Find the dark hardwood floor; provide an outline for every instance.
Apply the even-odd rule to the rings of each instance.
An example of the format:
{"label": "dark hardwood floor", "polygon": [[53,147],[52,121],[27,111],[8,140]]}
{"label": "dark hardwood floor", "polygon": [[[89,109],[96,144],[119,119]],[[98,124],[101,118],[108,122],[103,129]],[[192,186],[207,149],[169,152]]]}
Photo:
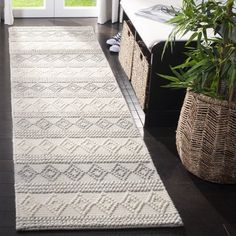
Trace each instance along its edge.
{"label": "dark hardwood floor", "polygon": [[144,115],[138,104],[133,91],[120,66],[118,60],[117,55],[109,53],[105,40],[118,32],[120,25],[114,24],[97,25],[96,19],[56,18],[58,19],[17,19],[14,26],[36,26],[73,25],[77,26],[82,25],[90,25],[94,26],[98,39],[115,75],[132,113],[135,121],[140,131],[143,136],[158,171],[166,187],[184,222],[185,226],[178,228],[125,229],[121,230],[105,230],[61,231],[15,232],[15,216],[14,187],[12,149],[11,93],[10,88],[10,72],[8,46],[8,28],[2,24],[0,26],[0,236],[27,235],[34,236],[43,235],[47,236],[52,235],[63,235],[67,236],[74,235],[135,235],[178,236],[182,235],[193,236],[231,236],[236,235],[236,185],[221,185],[205,182],[195,177],[186,171],[181,164],[176,151],[175,144],[175,127],[162,127],[142,128],[143,124]]}

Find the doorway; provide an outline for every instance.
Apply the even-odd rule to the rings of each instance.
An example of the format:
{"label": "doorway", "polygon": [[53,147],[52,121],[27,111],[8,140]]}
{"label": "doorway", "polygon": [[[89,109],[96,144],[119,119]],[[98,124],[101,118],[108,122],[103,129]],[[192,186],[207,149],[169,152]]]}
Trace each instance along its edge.
{"label": "doorway", "polygon": [[14,16],[19,18],[30,17],[34,17],[38,18],[43,17],[97,17],[98,13],[97,12],[97,0],[13,0],[13,6]]}

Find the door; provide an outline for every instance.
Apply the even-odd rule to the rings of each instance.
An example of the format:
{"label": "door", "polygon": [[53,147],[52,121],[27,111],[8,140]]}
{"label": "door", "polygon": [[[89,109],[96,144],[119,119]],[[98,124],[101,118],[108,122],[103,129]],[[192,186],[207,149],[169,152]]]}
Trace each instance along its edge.
{"label": "door", "polygon": [[55,9],[55,17],[97,17],[98,15],[97,10],[97,6],[96,0],[56,0]]}
{"label": "door", "polygon": [[13,0],[13,11],[14,17],[24,18],[25,17],[53,17],[54,15],[54,0]]}
{"label": "door", "polygon": [[84,17],[97,17],[98,13],[97,12],[97,6],[96,0],[13,0],[14,17],[20,17],[18,18],[29,17]]}

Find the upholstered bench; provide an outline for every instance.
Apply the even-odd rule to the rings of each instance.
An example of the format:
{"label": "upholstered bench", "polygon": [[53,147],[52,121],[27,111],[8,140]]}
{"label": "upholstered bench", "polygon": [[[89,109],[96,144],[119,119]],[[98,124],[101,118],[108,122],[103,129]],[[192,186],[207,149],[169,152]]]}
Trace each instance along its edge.
{"label": "upholstered bench", "polygon": [[[159,0],[121,0],[121,6],[124,12],[123,17],[123,29],[119,59],[122,66],[127,75],[130,80],[139,102],[145,113],[145,126],[176,126],[180,110],[182,105],[185,92],[184,90],[173,90],[161,87],[168,82],[161,78],[158,74],[171,74],[170,66],[178,64],[185,59],[184,50],[184,45],[189,35],[177,41],[172,53],[168,48],[163,59],[161,58],[163,47],[173,27],[172,25],[160,22],[135,14],[138,10],[153,6],[157,4],[163,4],[163,2]],[[176,7],[180,7],[182,0],[166,0],[164,4],[168,5],[172,5]]]}

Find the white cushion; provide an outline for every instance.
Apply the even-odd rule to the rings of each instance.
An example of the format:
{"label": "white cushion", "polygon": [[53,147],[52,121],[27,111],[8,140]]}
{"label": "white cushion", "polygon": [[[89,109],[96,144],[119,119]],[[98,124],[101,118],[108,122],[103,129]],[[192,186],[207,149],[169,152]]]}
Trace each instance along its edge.
{"label": "white cushion", "polygon": [[[182,0],[165,0],[164,2],[160,0],[122,0],[121,5],[123,9],[131,21],[140,36],[147,47],[150,51],[158,42],[162,41],[166,41],[173,28],[173,26],[169,24],[164,23],[149,19],[142,16],[139,16],[134,13],[137,12],[137,11],[143,9],[159,4],[171,5],[175,7],[181,7],[182,3]],[[184,40],[188,39],[190,34],[189,34],[180,40]]]}

